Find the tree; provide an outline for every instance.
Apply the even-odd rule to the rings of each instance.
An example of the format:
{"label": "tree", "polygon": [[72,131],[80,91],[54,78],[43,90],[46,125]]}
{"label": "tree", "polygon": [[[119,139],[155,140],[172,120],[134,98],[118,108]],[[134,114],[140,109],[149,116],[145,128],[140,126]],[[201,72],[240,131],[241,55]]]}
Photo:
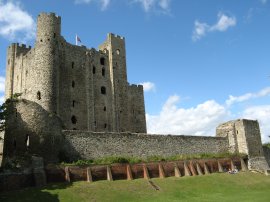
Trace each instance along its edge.
{"label": "tree", "polygon": [[12,103],[17,102],[19,97],[20,97],[22,93],[16,93],[12,95],[10,99],[9,97],[0,107],[0,132],[5,130],[6,125],[5,124],[9,114],[10,114],[10,111],[8,110],[12,104]]}

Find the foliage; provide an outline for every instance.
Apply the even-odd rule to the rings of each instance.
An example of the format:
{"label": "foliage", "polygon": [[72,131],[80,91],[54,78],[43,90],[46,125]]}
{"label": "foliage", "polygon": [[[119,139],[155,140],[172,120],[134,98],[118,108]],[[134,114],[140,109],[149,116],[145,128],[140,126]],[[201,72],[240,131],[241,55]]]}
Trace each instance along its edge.
{"label": "foliage", "polygon": [[258,201],[269,201],[270,195],[269,189],[270,185],[270,177],[264,175],[247,172],[242,172],[232,175],[225,173],[220,174],[218,173],[207,175],[192,177],[185,177],[177,178],[173,177],[162,179],[155,178],[150,180],[156,185],[160,187],[160,191],[154,190],[147,180],[141,179],[134,180],[100,181],[92,183],[82,182],[64,183],[52,184],[39,188],[29,188],[21,190],[8,192],[4,193],[0,193],[0,201],[7,202],[22,202],[26,201],[30,202],[61,201],[69,202],[78,201],[82,202],[87,201],[100,201],[104,202],[109,201],[115,201],[119,202],[124,201],[132,202],[137,201],[141,201],[148,202],[153,201],[157,202],[182,201],[192,202],[201,201],[213,202],[220,201],[220,202],[227,201],[251,202]]}
{"label": "foliage", "polygon": [[5,122],[7,119],[10,113],[10,111],[8,110],[12,103],[17,102],[19,98],[22,94],[20,93],[16,93],[12,95],[10,99],[9,97],[0,107],[0,131],[4,131],[5,129]]}
{"label": "foliage", "polygon": [[266,143],[263,144],[264,147],[268,147],[270,150],[270,142]]}
{"label": "foliage", "polygon": [[110,156],[102,158],[85,160],[79,160],[75,162],[71,163],[68,163],[62,162],[63,165],[74,165],[78,166],[91,165],[102,165],[106,164],[123,163],[131,163],[131,164],[144,162],[145,163],[149,162],[170,161],[186,160],[193,159],[205,159],[210,158],[208,159],[215,158],[226,158],[239,157],[243,158],[247,156],[245,154],[233,153],[218,153],[214,154],[208,153],[203,153],[201,154],[184,154],[166,157],[160,156],[154,155],[156,156],[151,156],[144,158],[133,157],[115,156]]}

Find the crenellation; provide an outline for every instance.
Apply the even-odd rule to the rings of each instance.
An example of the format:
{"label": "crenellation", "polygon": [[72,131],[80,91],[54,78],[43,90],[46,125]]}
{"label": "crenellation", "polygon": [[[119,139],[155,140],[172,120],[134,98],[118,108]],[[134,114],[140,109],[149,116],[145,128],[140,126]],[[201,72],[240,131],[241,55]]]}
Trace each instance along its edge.
{"label": "crenellation", "polygon": [[[127,77],[125,38],[109,32],[105,41],[97,49],[74,45],[67,42],[61,34],[61,17],[53,13],[42,13],[38,15],[37,26],[37,35],[34,48],[28,47],[24,44],[13,43],[7,48],[5,95],[6,99],[11,97],[15,93],[22,93],[21,100],[15,103],[16,113],[11,113],[6,123],[4,155],[9,156],[28,153],[42,156],[46,162],[56,162],[64,159],[59,159],[60,154],[68,155],[69,159],[76,160],[82,158],[86,159],[116,155],[146,156],[157,155],[166,156],[184,154],[229,152],[246,154],[249,158],[249,168],[269,169],[265,163],[262,147],[258,121],[240,119],[222,124],[217,127],[216,137],[202,137],[166,135],[147,135],[143,85],[129,84]],[[24,139],[29,138],[29,148]]]}

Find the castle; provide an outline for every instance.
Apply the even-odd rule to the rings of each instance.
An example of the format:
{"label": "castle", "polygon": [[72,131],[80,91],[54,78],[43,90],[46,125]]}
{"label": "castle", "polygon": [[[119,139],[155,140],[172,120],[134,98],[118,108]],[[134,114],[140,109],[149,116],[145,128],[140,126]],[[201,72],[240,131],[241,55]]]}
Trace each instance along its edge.
{"label": "castle", "polygon": [[6,99],[17,93],[22,93],[18,102],[14,103],[9,117],[6,123],[4,149],[4,156],[10,156],[22,154],[26,152],[42,156],[46,162],[57,162],[61,160],[73,161],[80,159],[88,159],[114,155],[147,157],[155,155],[166,156],[185,154],[237,152],[248,155],[250,168],[265,170],[269,169],[263,153],[259,125],[257,121],[240,119],[222,124],[217,127],[217,137],[211,137],[159,135],[151,135],[146,133],[146,127],[143,86],[139,85],[129,85],[127,81],[125,43],[125,38],[112,34],[108,34],[106,41],[99,46],[99,50],[89,49],[83,46],[78,46],[67,43],[61,35],[61,18],[52,13],[42,13],[38,16],[37,25],[37,35],[34,49],[25,45],[13,44],[8,47],[6,73]]}

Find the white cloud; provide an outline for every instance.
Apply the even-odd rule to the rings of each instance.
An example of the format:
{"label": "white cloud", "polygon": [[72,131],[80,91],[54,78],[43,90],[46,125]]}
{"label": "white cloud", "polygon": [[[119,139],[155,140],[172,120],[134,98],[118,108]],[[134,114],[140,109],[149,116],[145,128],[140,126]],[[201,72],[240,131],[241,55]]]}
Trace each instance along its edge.
{"label": "white cloud", "polygon": [[269,1],[267,0],[261,0],[259,1],[263,4],[265,4]]}
{"label": "white cloud", "polygon": [[195,21],[195,25],[192,38],[193,41],[199,40],[201,38],[206,35],[207,30],[208,32],[209,27],[210,26],[205,23],[200,23],[199,21]]}
{"label": "white cloud", "polygon": [[169,13],[170,9],[170,6],[171,0],[133,0],[133,2],[138,3],[140,3],[142,6],[145,12],[148,12],[153,10],[156,11],[162,11],[164,13]]}
{"label": "white cloud", "polygon": [[262,141],[264,142],[268,142],[270,141],[268,136],[270,136],[270,105],[262,105],[260,106],[253,106],[248,108],[243,111],[242,116],[243,118],[250,119],[254,119],[259,121],[262,137]]}
{"label": "white cloud", "polygon": [[258,92],[254,93],[247,93],[243,95],[239,96],[235,96],[229,95],[229,99],[226,100],[226,104],[229,106],[235,103],[243,102],[248,100],[260,97],[264,97],[270,95],[270,87],[267,87],[263,89]]}
{"label": "white cloud", "polygon": [[97,2],[97,3],[101,4],[101,10],[106,10],[108,7],[110,3],[110,0],[75,0],[75,4],[89,4],[93,2]]}
{"label": "white cloud", "polygon": [[0,76],[0,93],[4,93],[5,91],[5,77]]}
{"label": "white cloud", "polygon": [[192,39],[194,41],[196,41],[200,39],[208,33],[211,32],[215,32],[217,31],[222,32],[226,31],[229,27],[232,27],[236,25],[237,21],[235,17],[226,15],[223,13],[221,11],[218,15],[218,19],[216,24],[212,25],[208,25],[207,23],[202,23],[195,19],[193,32]]}
{"label": "white cloud", "polygon": [[219,13],[218,16],[219,19],[217,23],[210,28],[210,31],[220,31],[222,32],[227,30],[228,28],[236,25],[236,18],[234,17],[230,17],[222,13]]}
{"label": "white cloud", "polygon": [[151,82],[142,82],[144,83],[140,83],[140,85],[143,85],[144,91],[147,92],[151,91],[155,91],[156,87],[155,89],[155,84]]}
{"label": "white cloud", "polygon": [[177,106],[180,99],[180,97],[176,95],[170,96],[164,104],[159,114],[155,115],[146,114],[147,126],[148,133],[157,134],[198,135],[215,135],[215,128],[221,123],[235,118],[248,119],[254,119],[259,121],[261,130],[261,134],[263,142],[269,141],[270,129],[270,105],[262,105],[249,107],[241,109],[238,112],[232,113],[231,108],[234,104],[252,99],[264,97],[270,95],[270,87],[267,87],[255,93],[249,93],[239,96],[230,96],[225,102],[225,104],[220,104],[213,100],[208,100],[194,107],[188,108],[184,108]]}
{"label": "white cloud", "polygon": [[228,114],[225,107],[219,104],[213,100],[209,100],[203,103],[191,108],[186,109],[176,106],[180,98],[176,95],[170,96],[164,105],[159,115],[151,115],[147,114],[146,116],[148,129],[148,133],[159,134],[170,134],[201,135],[214,135],[214,129],[218,124],[222,122],[227,118]]}
{"label": "white cloud", "polygon": [[18,2],[16,3],[15,3],[11,1],[4,3],[0,0],[0,35],[10,40],[14,40],[15,38],[19,38],[20,41],[26,41],[31,39],[34,38],[35,34],[35,22],[30,14],[23,10]]}

